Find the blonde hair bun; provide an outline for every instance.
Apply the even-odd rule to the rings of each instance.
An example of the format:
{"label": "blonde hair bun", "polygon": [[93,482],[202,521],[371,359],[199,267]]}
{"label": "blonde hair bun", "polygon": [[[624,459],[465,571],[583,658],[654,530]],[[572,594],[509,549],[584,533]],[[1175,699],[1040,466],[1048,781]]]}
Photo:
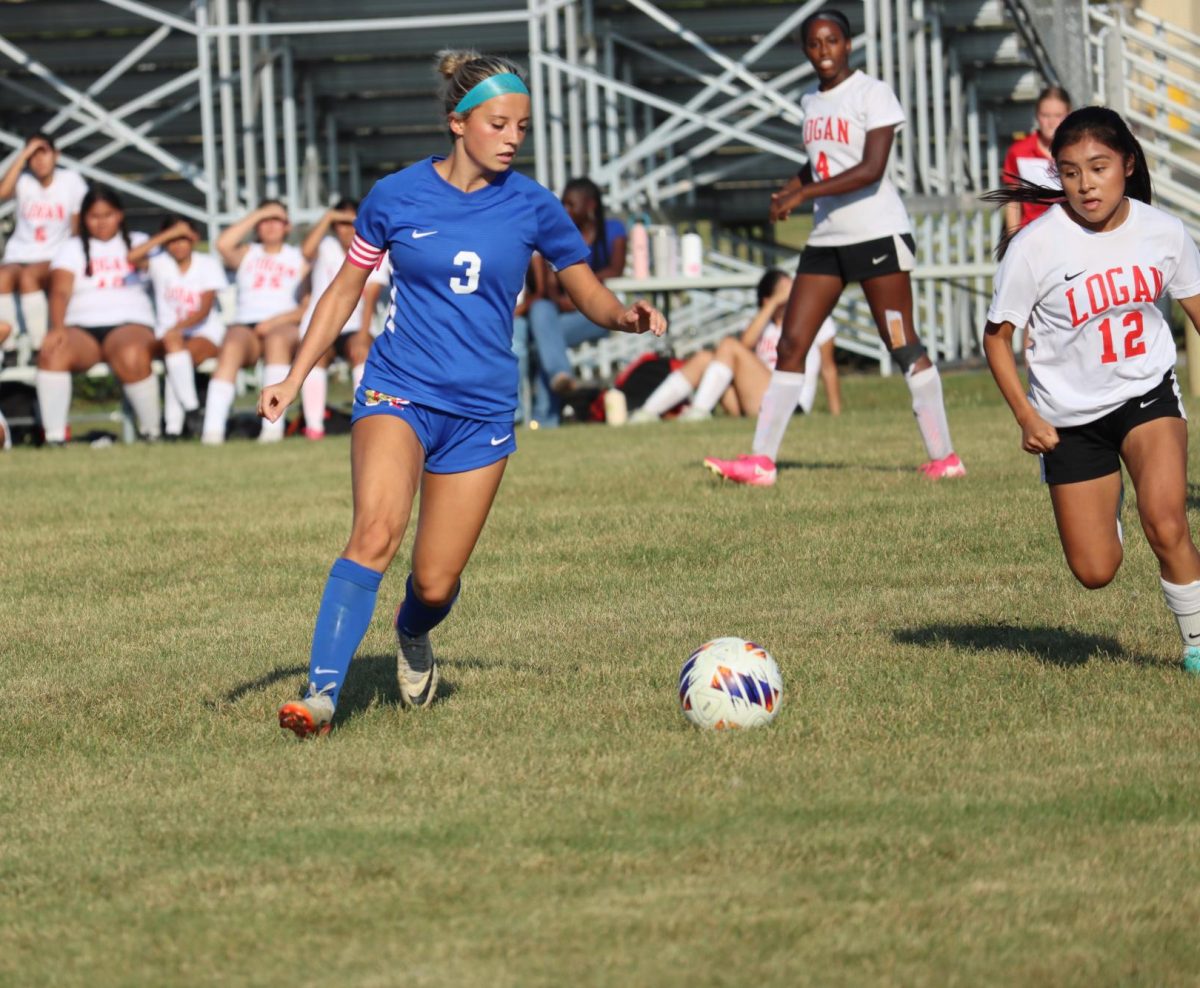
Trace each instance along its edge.
{"label": "blonde hair bun", "polygon": [[461,67],[471,61],[480,58],[480,53],[473,49],[443,49],[437,53],[436,72],[445,79],[452,79]]}

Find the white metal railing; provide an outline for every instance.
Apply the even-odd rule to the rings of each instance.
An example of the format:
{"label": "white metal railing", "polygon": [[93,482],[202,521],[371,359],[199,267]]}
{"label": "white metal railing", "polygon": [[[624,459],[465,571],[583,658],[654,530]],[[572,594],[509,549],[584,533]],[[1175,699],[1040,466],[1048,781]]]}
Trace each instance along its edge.
{"label": "white metal railing", "polygon": [[1200,36],[1141,11],[1116,4],[1104,7],[1087,7],[1087,51],[1093,82],[1093,97],[1121,113],[1139,136],[1150,168],[1156,200],[1184,221],[1193,237],[1200,237],[1200,105],[1196,102],[1200,86]]}
{"label": "white metal railing", "polygon": [[[817,0],[779,9],[779,21],[737,59],[719,51],[649,0],[629,0],[629,7],[657,27],[668,50],[598,22],[593,0],[529,0],[531,79],[536,103],[548,109],[535,120],[537,178],[552,188],[562,188],[569,174],[587,174],[606,188],[609,210],[616,215],[634,216],[646,212],[667,221],[700,187],[731,179],[770,156],[801,164],[806,160],[799,146],[800,93],[813,82],[811,68],[797,50],[796,66],[764,82],[753,70],[769,51],[790,40],[801,21],[825,2]],[[854,39],[854,62],[892,87],[906,110],[909,122],[898,132],[888,172],[910,203],[920,266],[915,278],[915,320],[926,345],[943,360],[958,360],[977,353],[994,266],[989,255],[999,233],[1000,215],[976,201],[977,193],[1000,184],[998,136],[992,119],[980,111],[973,84],[965,80],[954,49],[945,43],[940,4],[929,0],[863,0],[863,32]],[[672,316],[672,339],[680,352],[706,344],[724,321],[727,298],[695,290]],[[840,326],[839,344],[890,366],[861,298],[852,289],[835,314]],[[674,100],[639,84],[636,69],[655,62],[695,88]],[[575,354],[583,374],[608,364],[608,354],[646,343],[607,343]],[[572,127],[573,106],[588,106],[587,127]],[[723,270],[727,263],[710,249],[706,262],[713,270]],[[743,293],[743,305],[752,305],[749,291]],[[677,53],[690,52],[690,63]]]}

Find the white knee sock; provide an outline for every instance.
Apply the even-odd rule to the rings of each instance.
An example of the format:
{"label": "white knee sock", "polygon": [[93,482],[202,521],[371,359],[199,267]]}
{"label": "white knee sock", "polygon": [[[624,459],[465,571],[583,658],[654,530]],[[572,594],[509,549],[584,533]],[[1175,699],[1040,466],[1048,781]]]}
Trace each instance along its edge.
{"label": "white knee sock", "polygon": [[184,411],[194,411],[200,406],[196,392],[193,361],[189,351],[183,350],[178,352],[167,354],[164,359],[168,384],[168,391],[173,393]]}
{"label": "white knee sock", "polygon": [[361,384],[364,374],[365,368],[365,364],[359,364],[352,368],[352,386],[355,392]]}
{"label": "white knee sock", "polygon": [[185,419],[185,411],[175,391],[169,384],[164,390],[164,433],[169,436],[181,436]]}
{"label": "white knee sock", "polygon": [[0,294],[0,323],[7,323],[11,328],[11,333],[3,345],[3,350],[12,350],[16,348],[16,339],[18,331],[18,326],[15,296],[11,294]]}
{"label": "white knee sock", "polygon": [[327,369],[315,366],[304,381],[301,391],[301,399],[306,429],[310,432],[324,433],[324,418],[327,394],[328,374]]}
{"label": "white knee sock", "polygon": [[814,341],[806,357],[804,373],[805,381],[798,403],[805,414],[809,414],[814,406],[817,389],[819,381],[822,362],[820,348]]}
{"label": "white knee sock", "polygon": [[941,381],[936,365],[905,376],[912,398],[912,408],[930,460],[941,460],[953,452],[944,405]]}
{"label": "white knee sock", "polygon": [[219,444],[224,441],[229,413],[234,401],[235,393],[235,386],[233,382],[219,380],[214,377],[210,380],[207,391],[204,421],[202,429],[202,442],[209,445]]}
{"label": "white knee sock", "polygon": [[26,330],[30,337],[32,347],[35,351],[40,349],[46,335],[48,327],[48,301],[45,293],[38,291],[29,293],[23,293],[20,297],[20,303]]}
{"label": "white knee sock", "polygon": [[72,378],[69,372],[48,371],[39,369],[36,374],[36,388],[41,418],[46,440],[52,442],[61,442],[66,440],[67,426],[72,394]]}
{"label": "white knee sock", "polygon": [[[259,442],[273,442],[283,438],[286,425],[285,415],[281,414],[280,418],[273,424],[263,416]],[[288,364],[266,364],[263,369],[262,383],[264,388],[281,382],[286,378],[289,368]]]}
{"label": "white knee sock", "polygon": [[123,386],[125,396],[133,410],[139,432],[145,437],[156,438],[161,435],[162,426],[158,379],[152,374],[145,379]]}
{"label": "white knee sock", "polygon": [[1200,580],[1184,585],[1174,584],[1160,578],[1161,585],[1168,607],[1176,615],[1184,646],[1200,646]]}
{"label": "white knee sock", "polygon": [[776,371],[772,375],[767,390],[763,398],[756,426],[752,450],[755,455],[765,456],[774,461],[777,455],[789,422],[797,405],[804,383],[804,377],[802,373]]}
{"label": "white knee sock", "polygon": [[693,407],[699,411],[710,412],[714,409],[733,380],[734,374],[732,368],[721,362],[714,359],[706,368],[697,387],[693,401]]}
{"label": "white knee sock", "polygon": [[680,371],[672,371],[646,400],[641,407],[652,415],[660,416],[691,396],[693,388]]}

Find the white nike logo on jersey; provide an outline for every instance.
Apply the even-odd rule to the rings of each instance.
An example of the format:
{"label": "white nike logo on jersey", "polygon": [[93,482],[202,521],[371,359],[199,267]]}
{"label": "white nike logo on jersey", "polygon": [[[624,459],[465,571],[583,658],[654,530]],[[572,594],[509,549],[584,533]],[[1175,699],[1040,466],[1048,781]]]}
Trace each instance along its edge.
{"label": "white nike logo on jersey", "polygon": [[873,266],[882,262],[886,259],[888,255],[884,255],[877,258],[872,258],[871,262]]}
{"label": "white nike logo on jersey", "polygon": [[1144,409],[1159,399],[1155,398],[1148,401],[1140,402],[1139,407]]}
{"label": "white nike logo on jersey", "polygon": [[338,670],[334,669],[324,669],[320,667],[316,667],[314,670],[314,674],[319,675],[334,675],[338,674]]}
{"label": "white nike logo on jersey", "polygon": [[502,437],[498,438],[492,438],[489,443],[493,446],[497,446],[504,442],[510,438],[512,434],[510,433]]}
{"label": "white nike logo on jersey", "polygon": [[413,230],[411,234],[412,239],[419,239],[434,235],[439,231],[424,231],[420,232]]}

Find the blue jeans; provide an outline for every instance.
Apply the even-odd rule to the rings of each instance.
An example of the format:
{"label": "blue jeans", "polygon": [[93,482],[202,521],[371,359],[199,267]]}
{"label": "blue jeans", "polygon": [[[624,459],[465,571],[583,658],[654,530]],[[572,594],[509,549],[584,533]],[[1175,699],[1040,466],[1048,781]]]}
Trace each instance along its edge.
{"label": "blue jeans", "polygon": [[533,417],[543,424],[557,424],[559,405],[557,398],[550,391],[550,383],[560,374],[572,374],[572,368],[567,349],[584,342],[598,340],[607,335],[608,330],[593,323],[578,311],[560,312],[553,301],[542,299],[533,303],[528,312],[528,323],[540,370],[534,383]]}
{"label": "blue jeans", "polygon": [[530,375],[530,355],[529,351],[530,333],[529,319],[525,316],[515,316],[513,327],[513,351],[518,361],[518,406],[516,416],[518,422],[528,422],[531,416],[532,397]]}

